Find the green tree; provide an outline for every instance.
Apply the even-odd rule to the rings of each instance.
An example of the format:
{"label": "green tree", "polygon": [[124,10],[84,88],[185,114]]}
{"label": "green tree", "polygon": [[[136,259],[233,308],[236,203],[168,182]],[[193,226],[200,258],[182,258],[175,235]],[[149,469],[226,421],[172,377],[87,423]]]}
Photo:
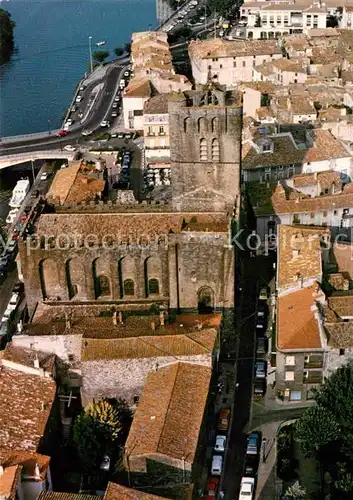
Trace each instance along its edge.
{"label": "green tree", "polygon": [[343,494],[351,494],[349,495],[350,499],[352,497],[353,489],[353,476],[352,472],[347,471],[347,464],[345,463],[339,463],[337,464],[338,470],[338,479],[339,480],[335,481],[335,485],[336,489],[340,491]]}
{"label": "green tree", "polygon": [[4,9],[0,9],[0,65],[5,63],[9,60],[14,48],[14,42],[13,31],[15,27],[15,22],[11,18],[11,14]]}
{"label": "green tree", "polygon": [[99,63],[103,63],[104,60],[108,57],[110,56],[109,51],[95,51],[93,54],[93,59],[99,62]]}
{"label": "green tree", "polygon": [[124,52],[124,48],[118,47],[117,46],[114,50],[115,55],[118,57],[120,57]]}
{"label": "green tree", "polygon": [[124,47],[124,51],[128,53],[129,55],[131,52],[131,43],[129,42],[127,43],[126,43]]}
{"label": "green tree", "polygon": [[332,412],[320,406],[312,406],[305,411],[295,425],[295,437],[299,442],[304,453],[311,454],[319,452],[325,446],[337,440],[340,435],[340,426]]}
{"label": "green tree", "polygon": [[209,0],[208,4],[212,12],[216,12],[217,14],[224,15],[226,14],[233,8],[234,4],[234,0]]}
{"label": "green tree", "polygon": [[300,485],[299,481],[295,481],[290,487],[288,487],[285,493],[285,496],[287,496],[294,500],[301,499],[305,499],[306,495],[306,491],[304,487]]}
{"label": "green tree", "polygon": [[132,418],[132,414],[127,404],[124,400],[108,399],[103,400],[89,404],[75,421],[73,431],[73,439],[83,466],[87,470],[94,470],[99,466],[102,459],[105,454],[110,455],[115,449],[118,450],[119,446],[123,444],[126,438]]}

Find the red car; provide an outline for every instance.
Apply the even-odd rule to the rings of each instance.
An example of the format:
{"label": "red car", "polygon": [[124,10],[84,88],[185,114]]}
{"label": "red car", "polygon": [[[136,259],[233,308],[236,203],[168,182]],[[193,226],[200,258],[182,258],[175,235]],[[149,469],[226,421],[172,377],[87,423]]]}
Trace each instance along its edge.
{"label": "red car", "polygon": [[62,137],[67,135],[68,133],[68,131],[64,130],[58,130],[60,131],[56,132],[56,136]]}
{"label": "red car", "polygon": [[214,477],[210,477],[212,478],[209,478],[206,491],[205,500],[215,500],[215,499],[217,496],[217,492],[219,484],[219,478]]}

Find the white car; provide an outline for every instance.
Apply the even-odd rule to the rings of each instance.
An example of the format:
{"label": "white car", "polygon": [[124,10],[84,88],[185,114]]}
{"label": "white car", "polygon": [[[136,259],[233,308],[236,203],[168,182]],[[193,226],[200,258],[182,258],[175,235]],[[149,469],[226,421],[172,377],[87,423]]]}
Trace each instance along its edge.
{"label": "white car", "polygon": [[78,103],[80,103],[82,101],[82,97],[83,96],[79,95],[77,96],[75,101]]}
{"label": "white car", "polygon": [[106,454],[103,458],[102,462],[100,466],[101,471],[102,470],[109,471],[110,469],[110,457],[107,455]]}
{"label": "white car", "polygon": [[241,487],[239,496],[239,500],[252,500],[254,496],[255,479],[250,477],[243,477],[241,481]]}
{"label": "white car", "polygon": [[212,458],[211,473],[212,475],[216,475],[220,476],[222,472],[223,458],[221,455],[214,455]]}
{"label": "white car", "polygon": [[66,145],[65,147],[64,145],[64,150],[72,152],[77,150],[76,149],[74,146],[70,145]]}
{"label": "white car", "polygon": [[19,210],[20,209],[16,208],[11,210],[10,211],[6,219],[6,223],[11,224],[14,222],[17,216]]}
{"label": "white car", "polygon": [[215,447],[214,445],[214,450],[218,452],[224,452],[225,450],[226,436],[222,435],[217,435],[216,438]]}
{"label": "white car", "polygon": [[92,134],[94,132],[91,130],[84,130],[82,133],[83,136],[88,136]]}
{"label": "white car", "polygon": [[110,125],[111,124],[107,121],[105,120],[101,122],[100,126],[103,127],[109,127]]}
{"label": "white car", "polygon": [[48,174],[47,172],[43,172],[41,175],[40,180],[42,181],[46,181],[48,178]]}
{"label": "white car", "polygon": [[19,299],[19,294],[18,292],[14,292],[11,297],[9,302],[9,306],[11,306],[15,308],[17,307]]}

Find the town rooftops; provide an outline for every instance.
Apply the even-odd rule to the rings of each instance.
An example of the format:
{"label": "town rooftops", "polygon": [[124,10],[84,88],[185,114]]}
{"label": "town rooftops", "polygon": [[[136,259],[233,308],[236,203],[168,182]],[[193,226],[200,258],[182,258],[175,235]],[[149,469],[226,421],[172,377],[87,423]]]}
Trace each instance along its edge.
{"label": "town rooftops", "polygon": [[[348,317],[353,317],[353,295],[345,294],[348,292],[335,292],[338,293],[330,296],[327,300],[329,308],[334,311],[337,316],[341,318]],[[339,294],[344,293],[344,295]]]}
{"label": "town rooftops", "polygon": [[325,331],[327,336],[327,340],[328,346],[334,349],[349,348],[353,348],[353,326],[352,322],[327,322],[328,320],[325,323]]}
{"label": "town rooftops", "polygon": [[241,90],[246,92],[247,89],[250,89],[258,91],[265,95],[269,94],[273,94],[276,93],[277,89],[275,85],[273,83],[269,82],[257,81],[253,81],[255,82],[247,82],[243,83],[239,86]]}
{"label": "town rooftops", "polygon": [[211,39],[201,41],[199,40],[189,42],[189,51],[190,57],[195,57],[201,59],[206,59],[232,57],[249,57],[259,55],[270,55],[281,54],[281,50],[277,42],[273,40],[243,40],[229,41],[217,38],[218,39]]}
{"label": "town rooftops", "polygon": [[186,459],[189,463],[193,463],[196,453],[200,429],[202,423],[210,385],[211,371],[210,367],[187,363],[175,363],[149,374],[143,390],[142,396],[134,417],[126,444],[126,452],[130,459],[135,456],[162,455],[181,460]]}
{"label": "town rooftops", "polygon": [[[164,497],[162,497],[141,491],[129,488],[115,483],[109,482],[105,493],[104,500],[168,500]],[[42,500],[67,500],[65,499],[39,499]],[[75,498],[71,500],[76,500]]]}
{"label": "town rooftops", "polygon": [[15,500],[16,490],[18,481],[20,477],[21,470],[21,466],[17,465],[4,468],[0,475],[0,498],[3,500]]}
{"label": "town rooftops", "polygon": [[182,232],[190,220],[202,224],[202,232],[228,233],[228,216],[223,212],[209,213],[205,212],[199,213],[151,213],[145,212],[143,213],[68,213],[42,214],[36,224],[37,236],[52,236],[56,238],[64,235],[66,243],[71,235],[77,242],[80,237],[85,238],[90,235],[95,235],[99,241],[108,241],[110,236],[115,243],[124,244],[135,241],[138,237],[140,242],[155,244],[159,236]]}
{"label": "town rooftops", "polygon": [[55,355],[29,349],[13,346],[12,343],[8,343],[3,351],[0,351],[0,365],[16,369],[16,366],[23,366],[35,369],[36,367],[36,363],[38,363],[38,368],[50,376],[54,374],[55,360]]}
{"label": "town rooftops", "polygon": [[153,97],[152,97],[145,103],[144,108],[144,114],[168,114],[168,98],[169,94],[159,94]]}
{"label": "town rooftops", "polygon": [[322,349],[322,344],[318,320],[318,314],[315,303],[318,291],[318,284],[278,297],[277,318],[277,347],[281,350]]}
{"label": "town rooftops", "polygon": [[299,283],[304,283],[309,280],[315,280],[320,281],[322,277],[322,271],[321,240],[329,235],[329,229],[311,227],[278,225],[277,229],[278,233],[277,268],[277,290],[283,290],[293,287],[297,287]]}
{"label": "town rooftops", "polygon": [[7,450],[37,452],[41,439],[44,435],[47,423],[56,392],[56,384],[51,378],[47,378],[36,375],[31,375],[7,368],[3,367],[0,371],[0,448]]}
{"label": "town rooftops", "polygon": [[302,73],[306,74],[307,73],[306,66],[306,60],[304,59],[288,59],[282,58],[284,59],[280,59],[273,61],[272,62],[272,66],[276,68],[280,71],[285,71],[297,73]]}
{"label": "town rooftops", "polygon": [[105,182],[103,178],[99,178],[98,174],[94,168],[90,167],[81,161],[76,161],[71,165],[58,171],[55,176],[47,195],[48,200],[52,200],[62,205],[69,203],[79,203],[83,201],[89,201],[101,196],[105,186]]}
{"label": "town rooftops", "polygon": [[123,98],[145,97],[147,98],[152,96],[152,89],[150,81],[148,77],[141,77],[143,78],[137,77],[132,78],[127,86],[124,91]]}
{"label": "town rooftops", "polygon": [[22,475],[41,480],[45,480],[50,463],[51,457],[37,453],[25,451],[7,450],[9,449],[0,448],[0,463],[5,468],[16,466],[20,466],[22,470]]}
{"label": "town rooftops", "polygon": [[48,491],[49,492],[42,491],[37,498],[37,500],[101,500],[102,497],[101,497],[94,495],[87,494],[71,493],[58,492]]}

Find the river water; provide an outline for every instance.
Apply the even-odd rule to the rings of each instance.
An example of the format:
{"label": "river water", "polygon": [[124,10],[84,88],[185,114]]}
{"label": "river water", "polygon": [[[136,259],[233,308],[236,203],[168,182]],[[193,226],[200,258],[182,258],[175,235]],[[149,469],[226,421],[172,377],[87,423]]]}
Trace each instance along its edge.
{"label": "river water", "polygon": [[[92,36],[92,50],[109,50],[112,55],[115,47],[120,47],[130,40],[132,32],[145,30],[156,27],[155,0],[9,0],[0,4],[1,8],[8,10],[16,24],[14,33],[15,37],[16,52],[9,63],[0,68],[0,137],[39,132],[60,127],[63,118],[72,99],[75,87],[88,68],[89,60],[88,36]],[[17,180],[24,175],[32,178],[29,164],[0,171],[0,218],[5,216],[8,210],[7,201]],[[108,44],[100,48],[95,47],[94,43],[106,39]]]}

